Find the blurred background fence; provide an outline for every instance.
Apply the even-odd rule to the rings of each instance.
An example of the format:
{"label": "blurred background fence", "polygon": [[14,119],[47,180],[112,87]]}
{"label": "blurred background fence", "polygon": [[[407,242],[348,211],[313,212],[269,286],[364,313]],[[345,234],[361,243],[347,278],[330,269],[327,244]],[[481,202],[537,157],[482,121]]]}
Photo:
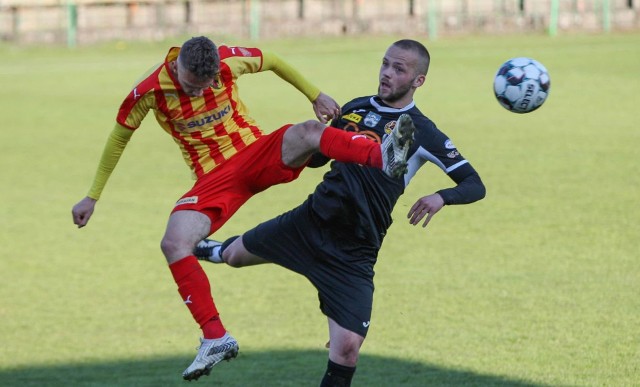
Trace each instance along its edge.
{"label": "blurred background fence", "polygon": [[524,33],[546,33],[553,35],[564,32],[587,31],[636,30],[640,28],[640,0],[138,0],[0,0],[0,40],[19,43],[52,43],[72,46],[108,40],[156,40],[179,34],[203,34],[254,39],[296,36],[400,34],[425,35],[432,39],[445,35],[483,33],[501,34]]}

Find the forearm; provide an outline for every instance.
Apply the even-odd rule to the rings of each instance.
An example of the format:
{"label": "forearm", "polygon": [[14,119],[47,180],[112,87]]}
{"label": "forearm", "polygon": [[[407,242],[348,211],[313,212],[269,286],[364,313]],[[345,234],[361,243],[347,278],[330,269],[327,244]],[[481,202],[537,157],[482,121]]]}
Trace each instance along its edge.
{"label": "forearm", "polygon": [[105,145],[97,170],[91,187],[87,196],[95,200],[99,199],[106,183],[119,160],[125,148],[133,133],[133,131],[118,124],[116,124]]}
{"label": "forearm", "polygon": [[486,189],[480,177],[476,172],[467,176],[458,182],[457,186],[437,191],[437,192],[443,199],[445,204],[448,205],[469,204],[484,198],[486,194]]}
{"label": "forearm", "polygon": [[272,53],[267,52],[263,52],[263,70],[270,70],[277,74],[282,79],[286,81],[292,85],[307,97],[312,102],[316,100],[320,94],[320,90],[310,82],[298,71],[279,57]]}

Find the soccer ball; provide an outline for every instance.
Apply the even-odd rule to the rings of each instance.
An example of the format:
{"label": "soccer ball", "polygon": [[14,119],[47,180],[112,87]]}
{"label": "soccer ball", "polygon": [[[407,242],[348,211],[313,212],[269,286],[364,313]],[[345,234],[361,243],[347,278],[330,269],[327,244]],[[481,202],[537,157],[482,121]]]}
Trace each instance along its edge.
{"label": "soccer ball", "polygon": [[510,59],[501,65],[495,76],[493,84],[494,92],[495,96],[500,104],[506,109],[512,112],[519,113],[526,113],[531,112],[537,109],[544,103],[548,96],[550,88],[550,78],[547,69],[539,62],[533,59],[526,57],[518,57]]}

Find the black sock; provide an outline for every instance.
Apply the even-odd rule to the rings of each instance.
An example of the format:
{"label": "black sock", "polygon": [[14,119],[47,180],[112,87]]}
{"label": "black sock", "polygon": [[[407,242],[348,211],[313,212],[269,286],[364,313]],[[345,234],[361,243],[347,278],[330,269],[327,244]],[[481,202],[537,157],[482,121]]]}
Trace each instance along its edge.
{"label": "black sock", "polygon": [[222,257],[222,254],[225,249],[234,241],[240,237],[237,235],[232,237],[231,237],[224,241],[220,247],[219,255]]}
{"label": "black sock", "polygon": [[348,387],[351,385],[351,381],[357,367],[351,367],[340,365],[329,360],[328,362],[327,369],[321,383],[320,387]]}

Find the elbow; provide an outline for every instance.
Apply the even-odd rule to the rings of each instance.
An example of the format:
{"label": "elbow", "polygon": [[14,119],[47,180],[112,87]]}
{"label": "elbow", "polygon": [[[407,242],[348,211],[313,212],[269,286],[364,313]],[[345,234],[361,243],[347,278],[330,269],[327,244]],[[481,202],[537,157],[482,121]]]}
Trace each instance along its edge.
{"label": "elbow", "polygon": [[479,199],[477,200],[481,200],[485,198],[486,196],[486,186],[483,184],[482,184],[479,191]]}
{"label": "elbow", "polygon": [[469,177],[469,181],[473,186],[472,190],[474,198],[474,202],[484,199],[486,196],[486,187],[480,176],[476,173]]}

